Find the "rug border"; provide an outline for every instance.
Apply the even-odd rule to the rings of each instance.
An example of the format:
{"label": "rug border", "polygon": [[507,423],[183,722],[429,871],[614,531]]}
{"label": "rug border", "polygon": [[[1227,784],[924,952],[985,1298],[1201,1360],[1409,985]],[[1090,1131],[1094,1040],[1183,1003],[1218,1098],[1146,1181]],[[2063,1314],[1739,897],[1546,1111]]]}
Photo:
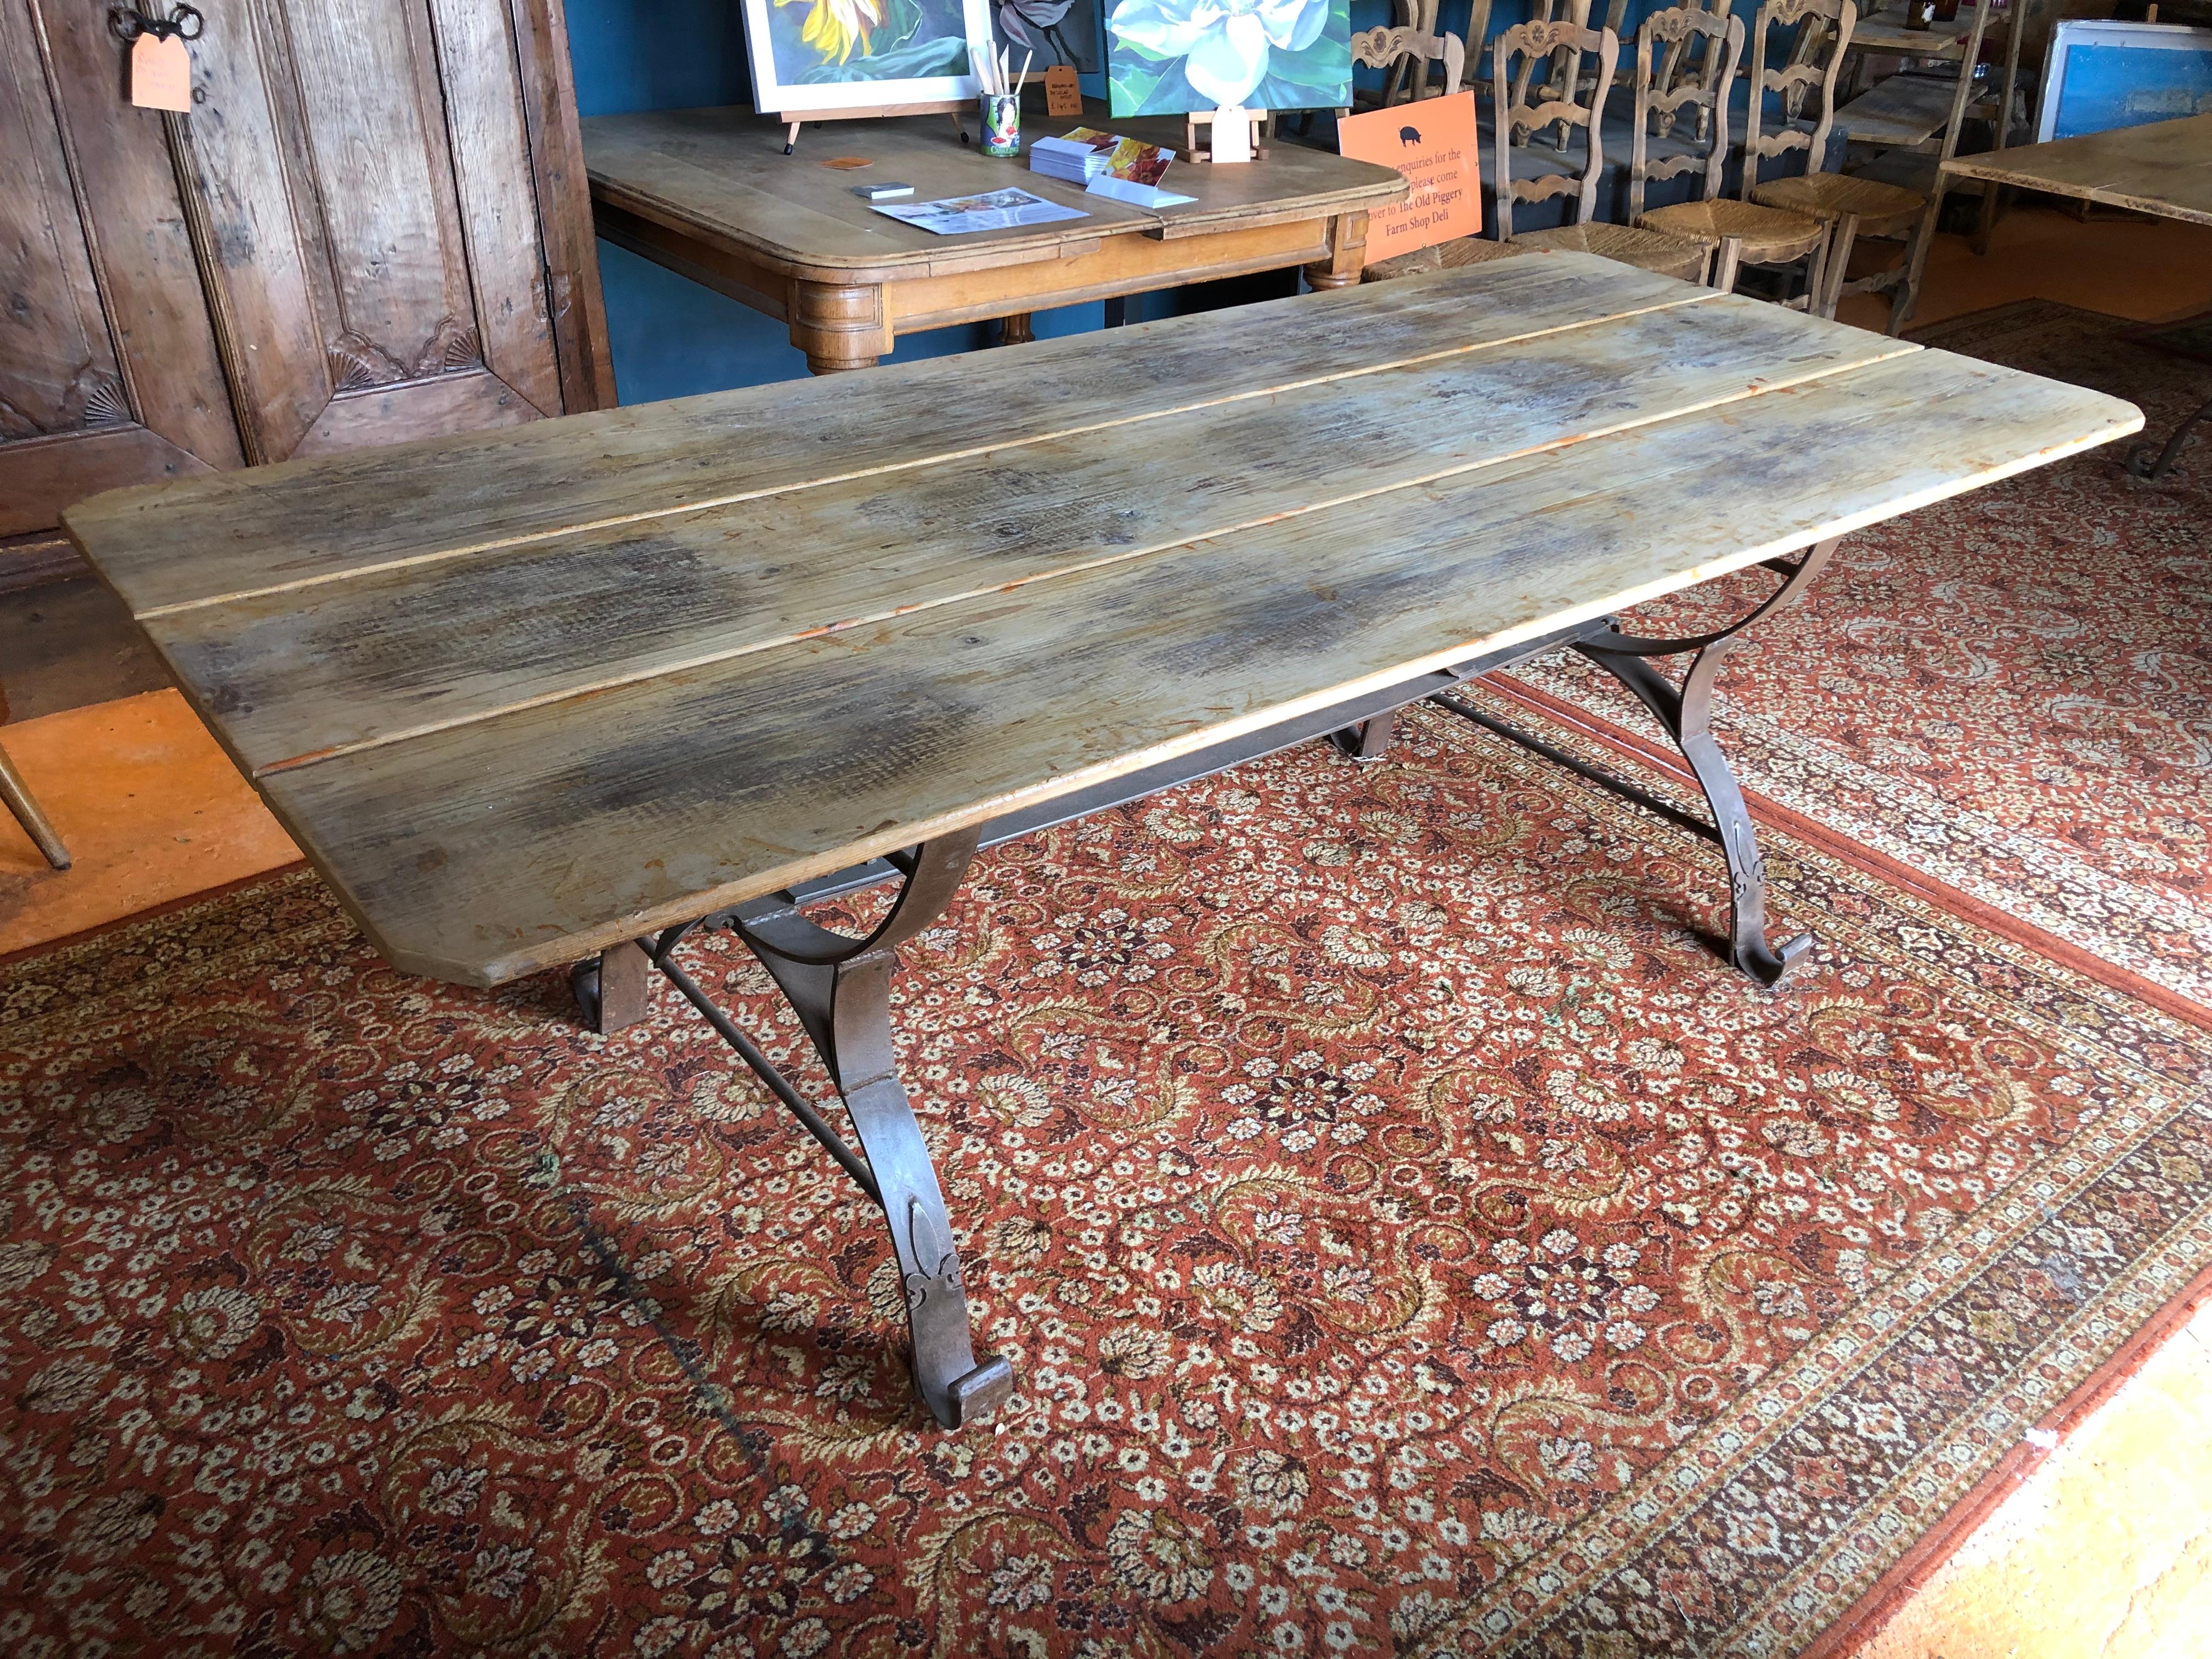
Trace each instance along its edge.
{"label": "rug border", "polygon": [[2182,1329],[2212,1296],[2212,1268],[2207,1268],[2127,1340],[2036,1426],[2059,1437],[2045,1447],[2024,1439],[2012,1448],[1850,1607],[1799,1650],[1798,1659],[1850,1659],[1871,1642],[2072,1432],[2106,1402]]}

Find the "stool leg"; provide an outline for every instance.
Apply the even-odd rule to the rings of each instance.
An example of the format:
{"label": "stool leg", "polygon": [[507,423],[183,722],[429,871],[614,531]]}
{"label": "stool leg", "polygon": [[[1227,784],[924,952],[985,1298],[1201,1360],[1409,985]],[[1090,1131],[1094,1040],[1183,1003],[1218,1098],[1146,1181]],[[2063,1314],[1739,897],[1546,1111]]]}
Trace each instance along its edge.
{"label": "stool leg", "polygon": [[1847,281],[1849,259],[1856,240],[1859,222],[1857,215],[1845,214],[1832,228],[1832,242],[1828,255],[1828,276],[1826,292],[1817,314],[1833,320]]}
{"label": "stool leg", "polygon": [[55,870],[67,870],[70,866],[71,859],[57,832],[29,793],[28,787],[3,750],[0,748],[0,798]]}
{"label": "stool leg", "polygon": [[1907,267],[1903,283],[1893,291],[1892,310],[1887,331],[1891,337],[1899,337],[1910,322],[1915,310],[1928,257],[1936,234],[1945,191],[1944,177],[1939,170],[1923,217],[1907,257]]}
{"label": "stool leg", "polygon": [[1733,293],[1737,278],[1741,253],[1741,239],[1730,237],[1723,239],[1718,250],[1717,264],[1711,285],[1723,294]]}

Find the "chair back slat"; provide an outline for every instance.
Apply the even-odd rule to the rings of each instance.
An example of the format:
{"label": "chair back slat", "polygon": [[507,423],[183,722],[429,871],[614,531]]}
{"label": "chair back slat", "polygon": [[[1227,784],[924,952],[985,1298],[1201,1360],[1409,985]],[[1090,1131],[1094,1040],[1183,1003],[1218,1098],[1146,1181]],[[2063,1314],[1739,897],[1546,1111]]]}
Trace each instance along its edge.
{"label": "chair back slat", "polygon": [[[1707,12],[1693,2],[1647,15],[1635,40],[1628,221],[1633,224],[1643,216],[1647,180],[1701,173],[1695,199],[1706,201],[1722,193],[1723,172],[1729,150],[1729,102],[1744,42],[1743,21],[1727,12]],[[1693,133],[1704,142],[1704,150],[1652,160],[1647,153],[1651,136],[1673,137],[1683,111],[1694,112]],[[1701,40],[1705,50],[1693,59],[1687,49]],[[1674,79],[1671,88],[1659,84],[1660,78]]]}
{"label": "chair back slat", "polygon": [[1535,202],[1578,191],[1582,182],[1579,179],[1555,173],[1543,175],[1533,180],[1510,180],[1508,187],[1514,201]]}
{"label": "chair back slat", "polygon": [[[1619,38],[1612,28],[1593,29],[1572,18],[1526,22],[1502,31],[1493,42],[1492,75],[1494,105],[1495,198],[1498,240],[1511,240],[1513,204],[1571,194],[1578,198],[1574,223],[1586,223],[1593,217],[1603,165],[1601,115],[1609,93],[1619,56]],[[1585,163],[1578,174],[1551,173],[1530,181],[1512,179],[1511,154],[1524,135],[1554,125],[1564,130],[1579,126],[1587,132]],[[1546,85],[1531,89],[1533,70],[1546,58],[1556,59]],[[1595,73],[1585,76],[1580,67],[1584,54],[1596,57]],[[1509,70],[1516,58],[1522,59],[1517,82]],[[1573,10],[1586,16],[1589,0],[1577,0]]]}
{"label": "chair back slat", "polygon": [[[1764,0],[1753,23],[1752,46],[1753,58],[1740,194],[1747,201],[1759,184],[1761,161],[1799,149],[1807,151],[1807,172],[1822,170],[1836,109],[1835,88],[1858,16],[1855,0]],[[1819,118],[1808,128],[1796,125],[1805,98],[1817,87],[1820,101]],[[1780,106],[1774,131],[1766,130],[1766,100],[1770,92],[1777,95]],[[1790,41],[1786,52],[1778,45],[1786,34]],[[1768,68],[1770,55],[1783,66]]]}
{"label": "chair back slat", "polygon": [[[1354,34],[1351,42],[1352,62],[1364,66],[1393,70],[1384,89],[1384,107],[1459,92],[1465,69],[1465,45],[1458,36],[1449,33],[1429,36],[1407,26],[1379,27]],[[1431,64],[1442,64],[1443,78],[1441,91],[1431,90]]]}

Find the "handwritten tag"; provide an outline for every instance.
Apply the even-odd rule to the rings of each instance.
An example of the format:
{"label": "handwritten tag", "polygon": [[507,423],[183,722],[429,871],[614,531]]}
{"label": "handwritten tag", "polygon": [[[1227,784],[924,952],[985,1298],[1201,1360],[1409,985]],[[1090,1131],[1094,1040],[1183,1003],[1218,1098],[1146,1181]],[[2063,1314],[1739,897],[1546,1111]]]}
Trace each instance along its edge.
{"label": "handwritten tag", "polygon": [[161,38],[151,33],[141,33],[133,43],[130,60],[130,98],[135,106],[189,113],[191,107],[191,62],[184,40],[174,35]]}
{"label": "handwritten tag", "polygon": [[1048,68],[1044,73],[1048,116],[1054,118],[1081,115],[1083,112],[1079,75],[1073,66],[1057,64]]}
{"label": "handwritten tag", "polygon": [[1253,160],[1249,112],[1241,106],[1224,106],[1215,110],[1210,131],[1212,160],[1218,163],[1247,163]]}

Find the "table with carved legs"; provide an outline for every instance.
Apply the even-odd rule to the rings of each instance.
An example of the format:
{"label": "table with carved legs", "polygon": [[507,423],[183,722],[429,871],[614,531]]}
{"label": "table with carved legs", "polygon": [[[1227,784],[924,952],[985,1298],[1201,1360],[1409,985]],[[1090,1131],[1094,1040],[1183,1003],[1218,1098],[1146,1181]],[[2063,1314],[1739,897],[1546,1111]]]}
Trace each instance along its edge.
{"label": "table with carved legs", "polygon": [[[786,128],[745,108],[723,107],[592,118],[581,123],[598,233],[611,241],[783,322],[816,374],[871,367],[906,333],[997,319],[1007,344],[1030,339],[1032,312],[1101,299],[1115,307],[1126,295],[1214,279],[1297,268],[1316,290],[1357,283],[1364,264],[1368,210],[1403,196],[1407,184],[1395,171],[1290,142],[1273,143],[1265,160],[1238,166],[1172,162],[1165,186],[1194,200],[1156,210],[1139,209],[1030,171],[1026,160],[984,157],[944,115],[836,123],[807,129],[793,154],[783,155]],[[909,204],[1018,186],[1086,216],[1027,228],[941,236],[886,217],[852,194],[853,186],[886,180],[912,185]],[[1182,122],[1170,117],[1114,121],[1095,105],[1082,118],[1047,118],[1032,93],[1024,140],[1087,124],[1181,149]]]}
{"label": "table with carved legs", "polygon": [[[896,948],[943,910],[978,848],[1294,744],[1332,741],[1342,764],[1386,761],[1393,711],[1417,700],[1503,730],[1463,690],[1477,676],[1548,651],[1575,650],[1620,678],[1679,743],[1711,812],[1697,817],[1610,773],[1598,780],[1718,844],[1729,879],[1729,962],[1771,986],[1805,946],[1769,938],[1754,826],[1708,723],[1717,671],[1739,631],[1796,599],[1849,532],[2136,429],[2140,413],[2115,399],[1576,254],[1543,252],[1430,276],[883,370],[866,381],[813,380],[573,417],[96,497],[67,514],[70,533],[149,633],[209,725],[394,967],[470,986],[569,969],[587,1018],[605,1030],[644,1018],[655,977],[669,980],[882,1211],[905,1283],[918,1395],[948,1428],[988,1418],[1014,1386],[1008,1364],[972,1348],[954,1227],[896,1064],[889,997]],[[734,932],[780,985],[840,1097],[851,1139],[684,967],[686,944],[708,928]],[[1645,638],[1614,622],[1622,608],[1753,567],[1776,580],[1736,624],[1687,638]],[[805,914],[814,901],[878,881],[900,884],[881,923],[848,937]],[[1505,732],[1559,761],[1589,768],[1530,732]]]}

